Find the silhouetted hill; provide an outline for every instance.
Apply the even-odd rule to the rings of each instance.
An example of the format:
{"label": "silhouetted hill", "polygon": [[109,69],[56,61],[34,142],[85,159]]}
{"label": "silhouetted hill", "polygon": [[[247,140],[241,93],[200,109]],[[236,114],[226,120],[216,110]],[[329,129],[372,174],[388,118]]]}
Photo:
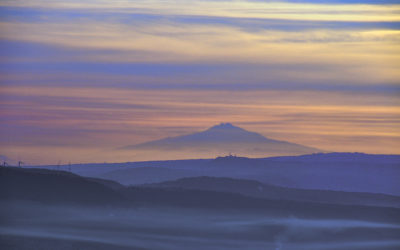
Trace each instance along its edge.
{"label": "silhouetted hill", "polygon": [[86,177],[87,180],[95,182],[112,189],[117,190],[121,189],[126,187],[118,182],[116,182],[111,180],[103,179],[98,178]]}
{"label": "silhouetted hill", "polygon": [[57,171],[42,169],[26,169],[11,167],[0,167],[0,200],[31,200],[45,202],[70,203],[89,204],[110,204],[123,201],[123,196],[112,189],[100,184],[98,180],[94,181],[74,174],[62,171]]}
{"label": "silhouetted hill", "polygon": [[288,188],[265,184],[252,180],[210,177],[204,176],[202,177],[196,177],[184,178],[172,181],[143,185],[145,187],[157,187],[162,188],[167,187],[202,190],[224,192],[238,193],[243,195],[261,198],[279,200],[284,200],[305,201],[323,203],[360,205],[383,206],[387,206],[400,207],[400,197],[380,194],[361,193],[321,190],[312,190]]}

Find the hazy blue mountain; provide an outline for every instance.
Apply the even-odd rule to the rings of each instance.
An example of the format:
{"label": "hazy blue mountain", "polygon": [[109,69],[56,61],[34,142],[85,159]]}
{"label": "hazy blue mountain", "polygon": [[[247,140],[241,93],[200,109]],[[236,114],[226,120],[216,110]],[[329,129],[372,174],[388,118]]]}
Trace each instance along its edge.
{"label": "hazy blue mountain", "polygon": [[272,157],[264,158],[264,160],[278,162],[278,161],[285,162],[293,161],[300,162],[311,162],[315,163],[320,162],[329,163],[327,162],[336,163],[356,163],[393,164],[400,164],[400,155],[393,155],[373,154],[369,154],[354,152],[353,153],[349,152],[334,152],[330,153],[320,153],[304,155],[296,156]]}
{"label": "hazy blue mountain", "polygon": [[[140,162],[134,162],[107,164],[80,164],[71,166],[71,171],[80,175],[113,180],[128,185],[135,185],[173,180],[185,177],[208,176],[255,180],[265,184],[304,189],[317,189],[355,192],[382,193],[400,196],[400,155],[375,155],[356,153],[324,153],[299,156],[290,156],[255,159],[240,157],[219,157],[215,159],[187,160]],[[60,169],[67,170],[70,166],[61,166]],[[52,169],[56,166],[46,166],[46,168]]]}
{"label": "hazy blue mountain", "polygon": [[254,180],[249,180],[215,177],[201,176],[203,177],[192,177],[179,179],[174,181],[170,181],[144,185],[144,187],[157,187],[161,188],[166,187],[212,191],[238,193],[244,195],[253,197],[277,200],[286,200],[303,201],[324,203],[362,205],[381,206],[387,206],[400,207],[400,197],[380,194],[361,193],[321,190],[312,190],[288,188],[265,184]]}
{"label": "hazy blue mountain", "polygon": [[400,155],[377,155],[358,153],[330,153],[328,154],[317,154],[294,157],[272,157],[263,160],[267,166],[274,166],[262,177],[257,179],[264,182],[292,187],[311,189],[320,189],[337,190],[359,192],[382,193],[400,196],[400,190]]}
{"label": "hazy blue mountain", "polygon": [[[275,140],[265,137],[260,134],[246,130],[228,123],[222,123],[204,131],[187,135],[166,138],[135,145],[126,146],[121,149],[127,150],[146,151],[150,151],[154,152],[154,157],[161,159],[170,159],[167,156],[173,156],[177,159],[198,158],[210,158],[230,153],[244,155],[254,157],[284,155],[293,155],[306,154],[318,152],[322,152],[322,150],[284,141]],[[164,157],[164,153],[169,155]]]}

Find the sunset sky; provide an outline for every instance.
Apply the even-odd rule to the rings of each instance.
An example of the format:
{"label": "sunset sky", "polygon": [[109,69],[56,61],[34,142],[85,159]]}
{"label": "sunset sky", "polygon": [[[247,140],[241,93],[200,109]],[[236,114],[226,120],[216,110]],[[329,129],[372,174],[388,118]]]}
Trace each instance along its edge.
{"label": "sunset sky", "polygon": [[140,160],[133,154],[120,155],[116,148],[156,139],[199,131],[222,122],[228,122],[273,139],[284,140],[330,151],[400,154],[400,1],[380,0],[295,0],[291,1],[157,0],[71,0],[67,1],[33,0],[0,0],[0,154],[13,161],[22,160],[28,164],[44,164],[90,162],[116,162]]}

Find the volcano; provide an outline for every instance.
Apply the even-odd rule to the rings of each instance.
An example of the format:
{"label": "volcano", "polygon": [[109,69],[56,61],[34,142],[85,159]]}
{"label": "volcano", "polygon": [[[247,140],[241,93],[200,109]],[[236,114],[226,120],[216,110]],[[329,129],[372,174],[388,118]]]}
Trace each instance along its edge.
{"label": "volcano", "polygon": [[276,140],[265,137],[259,133],[248,131],[242,128],[235,126],[230,123],[222,123],[203,131],[191,134],[174,137],[170,137],[158,140],[122,147],[123,150],[145,151],[154,153],[159,156],[165,154],[174,155],[178,154],[180,158],[210,158],[222,155],[233,154],[242,155],[250,157],[259,157],[283,155],[298,155],[322,152],[322,150],[298,144],[285,141]]}

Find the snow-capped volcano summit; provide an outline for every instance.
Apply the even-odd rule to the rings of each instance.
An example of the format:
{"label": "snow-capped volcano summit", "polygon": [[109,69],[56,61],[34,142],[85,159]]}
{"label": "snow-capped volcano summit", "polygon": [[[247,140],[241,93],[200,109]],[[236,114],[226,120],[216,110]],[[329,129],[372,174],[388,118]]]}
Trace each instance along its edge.
{"label": "snow-capped volcano summit", "polygon": [[235,126],[230,123],[221,123],[219,124],[214,126],[208,129],[208,130],[213,129],[236,129],[243,130],[242,128]]}

